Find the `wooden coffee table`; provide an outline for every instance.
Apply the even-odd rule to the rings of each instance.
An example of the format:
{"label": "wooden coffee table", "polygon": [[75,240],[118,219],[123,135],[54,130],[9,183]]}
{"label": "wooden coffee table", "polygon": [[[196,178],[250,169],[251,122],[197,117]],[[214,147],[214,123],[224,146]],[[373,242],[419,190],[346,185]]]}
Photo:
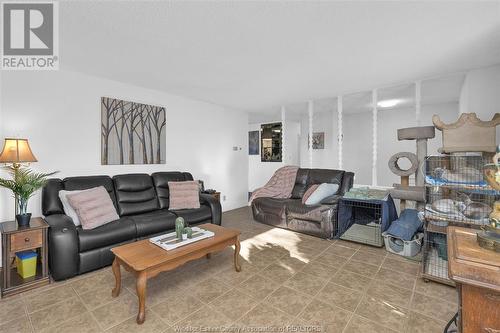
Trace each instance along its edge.
{"label": "wooden coffee table", "polygon": [[209,259],[211,253],[223,250],[229,246],[235,245],[234,260],[234,265],[237,272],[242,271],[239,262],[240,240],[239,241],[240,233],[238,230],[230,229],[209,223],[198,226],[201,228],[209,230],[215,233],[215,236],[171,250],[167,251],[152,243],[147,239],[119,246],[111,249],[115,256],[112,266],[116,284],[112,291],[112,296],[117,298],[121,289],[121,277],[120,266],[122,266],[136,276],[136,287],[139,304],[139,311],[137,317],[137,323],[142,324],[145,320],[145,310],[146,288],[147,280],[154,277],[160,273],[166,271],[171,270],[185,263],[205,256]]}

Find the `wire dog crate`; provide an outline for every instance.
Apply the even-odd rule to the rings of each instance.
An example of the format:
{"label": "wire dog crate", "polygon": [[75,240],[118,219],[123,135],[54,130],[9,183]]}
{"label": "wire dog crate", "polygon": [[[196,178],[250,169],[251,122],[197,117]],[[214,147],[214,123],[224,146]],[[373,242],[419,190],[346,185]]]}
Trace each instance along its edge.
{"label": "wire dog crate", "polygon": [[381,247],[384,245],[382,234],[382,203],[374,202],[371,201],[353,200],[342,198],[342,204],[347,209],[344,211],[348,212],[348,218],[342,220],[343,225],[338,227],[346,229],[340,237],[341,239]]}
{"label": "wire dog crate", "polygon": [[448,278],[448,266],[446,232],[447,226],[453,225],[478,229],[482,226],[489,223],[489,216],[492,211],[495,201],[500,201],[500,192],[493,189],[484,181],[482,170],[483,166],[489,162],[487,158],[479,155],[443,155],[439,156],[431,156],[426,159],[425,166],[426,191],[425,222],[422,276],[426,280],[432,280],[450,285],[454,285],[453,281]]}

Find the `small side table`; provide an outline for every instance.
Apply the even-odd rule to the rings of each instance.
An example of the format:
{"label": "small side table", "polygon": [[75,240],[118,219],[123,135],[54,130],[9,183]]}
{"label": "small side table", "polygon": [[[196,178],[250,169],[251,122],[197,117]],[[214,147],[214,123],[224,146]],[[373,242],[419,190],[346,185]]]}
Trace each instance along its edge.
{"label": "small side table", "polygon": [[[49,225],[41,218],[37,217],[31,219],[29,227],[19,228],[16,221],[11,221],[0,223],[0,228],[2,243],[2,286],[1,293],[2,297],[12,295],[32,289],[49,283],[48,261],[47,232]],[[32,277],[24,279],[18,275],[17,271],[13,264],[16,252],[25,251],[28,250],[36,250],[38,254],[36,275]]]}
{"label": "small side table", "polygon": [[210,193],[204,192],[205,194],[209,194],[214,197],[214,198],[220,202],[220,197],[221,193],[219,192],[214,192]]}

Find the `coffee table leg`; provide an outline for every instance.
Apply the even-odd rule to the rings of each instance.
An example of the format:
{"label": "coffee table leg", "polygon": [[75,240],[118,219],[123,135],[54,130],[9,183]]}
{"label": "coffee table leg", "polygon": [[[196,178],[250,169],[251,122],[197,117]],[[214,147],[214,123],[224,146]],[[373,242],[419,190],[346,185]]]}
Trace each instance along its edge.
{"label": "coffee table leg", "polygon": [[115,286],[112,290],[112,297],[116,297],[119,296],[121,289],[121,278],[120,265],[118,260],[115,256],[115,258],[112,264],[112,270],[114,274],[115,280]]}
{"label": "coffee table leg", "polygon": [[137,323],[140,324],[144,323],[145,319],[145,308],[146,288],[146,284],[147,280],[146,273],[144,272],[140,272],[137,277],[136,287],[139,303],[139,311],[137,317]]}
{"label": "coffee table leg", "polygon": [[235,244],[234,261],[235,270],[238,272],[242,271],[241,270],[241,267],[239,263],[240,242],[239,236],[237,236]]}

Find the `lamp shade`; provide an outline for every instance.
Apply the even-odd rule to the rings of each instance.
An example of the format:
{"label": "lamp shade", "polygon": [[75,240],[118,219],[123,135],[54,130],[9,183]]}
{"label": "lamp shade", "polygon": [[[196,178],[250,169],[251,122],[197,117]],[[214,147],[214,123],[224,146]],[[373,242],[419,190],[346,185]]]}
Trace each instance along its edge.
{"label": "lamp shade", "polygon": [[37,160],[33,154],[30,147],[27,139],[6,138],[4,144],[3,150],[0,154],[0,163],[15,163],[32,162],[36,162]]}

